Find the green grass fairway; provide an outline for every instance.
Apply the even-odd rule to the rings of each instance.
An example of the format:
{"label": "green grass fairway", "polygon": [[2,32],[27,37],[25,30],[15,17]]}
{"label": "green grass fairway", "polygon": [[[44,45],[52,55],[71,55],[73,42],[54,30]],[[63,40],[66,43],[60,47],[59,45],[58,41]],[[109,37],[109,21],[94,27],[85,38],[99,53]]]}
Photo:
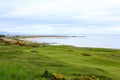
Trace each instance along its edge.
{"label": "green grass fairway", "polygon": [[46,69],[52,73],[56,73],[61,74],[67,79],[73,76],[86,75],[94,75],[100,77],[105,77],[100,80],[120,80],[120,50],[110,49],[92,48],[78,48],[70,46],[56,46],[46,45],[42,44],[36,47],[28,46],[27,46],[7,45],[2,42],[0,42],[0,80],[42,80],[41,76]]}

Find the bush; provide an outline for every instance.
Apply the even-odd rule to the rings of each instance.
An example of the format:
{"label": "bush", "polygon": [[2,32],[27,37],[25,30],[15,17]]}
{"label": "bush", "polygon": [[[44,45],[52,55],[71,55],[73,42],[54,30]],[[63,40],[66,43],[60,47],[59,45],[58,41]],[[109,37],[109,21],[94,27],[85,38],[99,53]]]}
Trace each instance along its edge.
{"label": "bush", "polygon": [[106,77],[108,76],[100,76],[88,75],[82,75],[78,76],[75,76],[70,79],[71,80],[111,80],[113,79]]}
{"label": "bush", "polygon": [[66,79],[62,76],[64,75],[53,73],[51,79],[52,80],[64,80]]}
{"label": "bush", "polygon": [[42,78],[48,78],[46,79],[51,78],[52,74],[53,73],[51,73],[46,69],[42,75]]}
{"label": "bush", "polygon": [[53,73],[54,74],[51,73],[47,70],[45,70],[42,76],[42,78],[45,78],[49,80],[64,80],[66,79],[62,76],[64,75]]}
{"label": "bush", "polygon": [[21,46],[25,46],[26,45],[25,42],[21,41],[18,41],[14,44]]}

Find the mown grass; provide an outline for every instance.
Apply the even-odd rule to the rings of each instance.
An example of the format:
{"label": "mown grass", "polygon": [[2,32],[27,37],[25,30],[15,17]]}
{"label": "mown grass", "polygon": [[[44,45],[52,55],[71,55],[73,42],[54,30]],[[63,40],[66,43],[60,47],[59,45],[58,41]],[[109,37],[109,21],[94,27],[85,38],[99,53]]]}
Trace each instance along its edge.
{"label": "mown grass", "polygon": [[14,45],[10,45],[3,43],[5,42],[0,42],[0,80],[42,80],[42,78],[41,76],[46,69],[53,73],[58,73],[63,75],[66,79],[67,80],[73,76],[88,75],[93,75],[101,78],[99,79],[101,80],[120,80],[120,50],[110,49],[92,48],[78,48],[70,46],[54,46],[43,44],[31,44],[24,46]]}

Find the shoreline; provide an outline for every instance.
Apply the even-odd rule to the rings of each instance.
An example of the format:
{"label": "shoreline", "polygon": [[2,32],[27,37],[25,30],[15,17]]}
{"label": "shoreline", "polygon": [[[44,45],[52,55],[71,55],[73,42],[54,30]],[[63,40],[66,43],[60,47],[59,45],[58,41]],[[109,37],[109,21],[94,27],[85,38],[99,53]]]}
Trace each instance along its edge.
{"label": "shoreline", "polygon": [[53,38],[63,38],[76,37],[87,37],[85,36],[66,36],[54,35],[48,35],[44,36],[23,36],[20,38],[50,38],[48,37]]}
{"label": "shoreline", "polygon": [[[19,40],[27,41],[30,42],[34,43],[43,44],[53,45],[54,47],[54,45],[63,46],[61,45],[68,46],[72,46],[78,48],[96,48],[107,49],[111,49],[120,50],[120,48],[113,48],[101,47],[85,47],[72,45],[62,44],[56,43],[52,42],[54,43],[50,42],[52,43],[48,42],[39,42],[31,40],[34,38],[30,37],[32,38],[20,38]],[[46,38],[46,37],[33,37],[36,38]],[[49,38],[48,36],[47,39],[48,38]],[[54,38],[53,36],[52,38]],[[50,38],[51,38],[52,37],[50,37]],[[56,37],[55,36],[55,38],[56,38]],[[57,36],[57,38],[58,38],[58,37]]]}

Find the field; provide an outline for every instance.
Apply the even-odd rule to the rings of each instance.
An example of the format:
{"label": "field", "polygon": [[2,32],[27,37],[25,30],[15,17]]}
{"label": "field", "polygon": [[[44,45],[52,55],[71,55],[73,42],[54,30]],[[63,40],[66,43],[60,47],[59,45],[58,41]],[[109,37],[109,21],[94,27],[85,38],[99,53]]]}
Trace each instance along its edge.
{"label": "field", "polygon": [[[80,48],[69,46],[54,46],[50,45],[42,44],[33,45],[32,43],[28,45],[24,46],[14,45],[10,45],[3,42],[0,42],[0,80],[46,80],[41,77],[45,70],[47,70],[52,73],[62,74],[66,80],[78,80],[76,79],[71,79],[71,78],[83,75],[90,76],[95,76],[99,78],[99,80],[120,80],[120,50],[110,49],[92,48]],[[98,80],[96,79],[90,79],[93,80]]]}

